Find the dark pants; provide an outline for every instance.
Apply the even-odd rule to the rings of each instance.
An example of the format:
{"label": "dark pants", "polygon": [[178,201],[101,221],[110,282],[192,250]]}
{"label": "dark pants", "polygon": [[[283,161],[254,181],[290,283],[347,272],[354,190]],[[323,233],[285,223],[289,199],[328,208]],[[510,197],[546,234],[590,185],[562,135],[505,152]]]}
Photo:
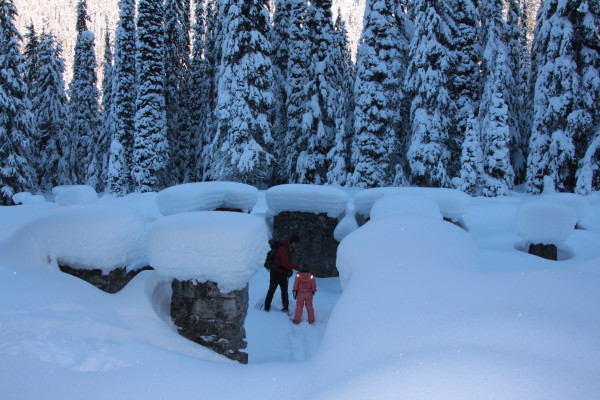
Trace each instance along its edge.
{"label": "dark pants", "polygon": [[288,291],[288,278],[286,272],[279,272],[271,268],[270,273],[270,282],[268,291],[266,297],[264,307],[268,311],[270,308],[274,293],[275,293],[277,286],[279,286],[281,291],[283,309],[288,309],[289,304]]}

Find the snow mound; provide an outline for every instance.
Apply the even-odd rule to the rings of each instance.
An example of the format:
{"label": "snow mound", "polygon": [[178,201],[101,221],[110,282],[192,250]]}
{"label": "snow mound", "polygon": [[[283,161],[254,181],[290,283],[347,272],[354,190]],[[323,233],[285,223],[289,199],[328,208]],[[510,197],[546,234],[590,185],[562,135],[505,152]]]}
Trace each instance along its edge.
{"label": "snow mound", "polygon": [[33,195],[29,192],[21,192],[14,194],[12,197],[13,202],[18,205],[33,204],[37,204],[44,203],[45,201],[44,197],[41,195]]}
{"label": "snow mound", "polygon": [[256,203],[258,198],[258,189],[250,185],[234,182],[200,182],[177,185],[163,190],[157,194],[156,200],[159,210],[164,216],[195,211],[210,211],[220,208],[240,209],[245,212],[251,211]]}
{"label": "snow mound", "polygon": [[375,201],[370,212],[370,219],[376,219],[396,215],[415,215],[426,216],[441,219],[443,218],[438,204],[436,201],[421,194],[406,193],[404,194],[387,194]]}
{"label": "snow mound", "polygon": [[588,214],[590,209],[590,204],[587,198],[583,196],[577,194],[571,193],[554,193],[550,194],[544,194],[540,196],[539,200],[546,202],[551,202],[565,205],[573,209],[575,213],[578,222],[582,221]]}
{"label": "snow mound", "polygon": [[202,211],[174,215],[158,220],[149,226],[147,244],[149,264],[163,277],[184,280],[212,281],[217,283],[222,293],[244,288],[250,279],[263,265],[269,248],[267,227],[263,219],[253,215],[232,212]]}
{"label": "snow mound", "polygon": [[70,185],[68,186],[59,186],[52,189],[52,190],[55,195],[55,201],[59,207],[80,204],[85,204],[96,203],[98,200],[98,195],[92,187],[87,185]]}
{"label": "snow mound", "polygon": [[346,211],[345,215],[335,228],[334,233],[334,239],[340,242],[349,234],[359,228],[356,218],[354,213]]}
{"label": "snow mound", "polygon": [[285,184],[270,188],[266,192],[266,200],[269,211],[275,215],[285,211],[308,212],[317,214],[324,213],[333,218],[339,217],[346,209],[348,198],[347,192],[337,187],[305,184]]}
{"label": "snow mound", "polygon": [[127,267],[133,269],[144,265],[144,246],[145,224],[143,215],[137,211],[127,207],[112,205],[89,204],[85,205],[59,207],[41,214],[31,220],[15,233],[15,240],[22,241],[34,246],[34,250],[40,258],[55,260],[59,264],[81,269],[98,269],[108,272],[118,267]]}
{"label": "snow mound", "polygon": [[354,200],[357,213],[366,216],[370,216],[371,209],[376,201],[385,195],[406,194],[416,194],[425,196],[437,202],[443,217],[459,222],[466,212],[470,204],[471,198],[466,194],[456,189],[440,188],[403,187],[383,187],[363,190],[355,195]]}
{"label": "snow mound", "polygon": [[[375,282],[383,276],[401,276],[411,270],[416,269],[420,271],[432,268],[439,268],[451,271],[454,268],[476,267],[477,263],[475,244],[464,230],[448,222],[422,216],[401,215],[372,220],[346,237],[339,245],[336,266],[339,271],[343,287],[347,286],[356,274],[361,285],[366,285],[364,279]],[[379,296],[390,296],[383,293]]]}
{"label": "snow mound", "polygon": [[516,216],[517,232],[519,236],[533,243],[550,244],[556,244],[564,242],[574,229],[577,219],[575,212],[572,208],[566,205],[552,202],[538,201],[524,203],[518,210]]}

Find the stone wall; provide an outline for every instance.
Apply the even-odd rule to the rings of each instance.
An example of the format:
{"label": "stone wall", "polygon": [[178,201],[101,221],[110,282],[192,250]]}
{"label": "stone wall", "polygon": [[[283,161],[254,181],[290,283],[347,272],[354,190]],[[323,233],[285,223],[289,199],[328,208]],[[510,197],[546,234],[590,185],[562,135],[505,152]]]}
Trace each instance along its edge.
{"label": "stone wall", "polygon": [[558,259],[558,250],[556,245],[550,244],[535,244],[531,243],[529,247],[528,252],[530,254],[550,260],[557,261]]}
{"label": "stone wall", "polygon": [[323,213],[319,214],[304,212],[282,212],[274,217],[273,224],[273,238],[279,240],[288,237],[293,234],[297,234],[300,238],[300,244],[296,250],[293,259],[294,263],[302,265],[307,264],[310,268],[312,273],[318,277],[330,277],[339,276],[336,266],[336,259],[338,243],[334,237],[334,231],[338,223],[338,219],[330,217]]}
{"label": "stone wall", "polygon": [[173,280],[172,285],[171,316],[181,335],[243,364],[248,363],[248,354],[239,350],[245,349],[247,345],[244,324],[248,308],[248,287],[225,294],[221,293],[216,283],[210,281],[202,283],[189,280],[185,281]]}
{"label": "stone wall", "polygon": [[128,270],[123,267],[115,269],[106,274],[99,269],[88,269],[74,268],[64,265],[58,265],[61,271],[79,278],[108,293],[114,294],[122,290],[139,272],[146,270],[152,270],[152,267],[145,267],[134,270]]}

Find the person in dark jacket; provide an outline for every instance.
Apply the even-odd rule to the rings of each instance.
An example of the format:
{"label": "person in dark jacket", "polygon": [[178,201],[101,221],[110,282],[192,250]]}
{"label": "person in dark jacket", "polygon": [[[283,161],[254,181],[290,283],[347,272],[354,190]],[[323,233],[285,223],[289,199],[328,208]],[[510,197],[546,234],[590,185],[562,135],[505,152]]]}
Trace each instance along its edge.
{"label": "person in dark jacket", "polygon": [[270,282],[264,305],[264,311],[270,312],[271,304],[275,291],[279,285],[281,291],[282,301],[282,312],[289,312],[288,280],[292,275],[294,270],[299,270],[300,266],[292,262],[292,254],[299,244],[299,236],[293,235],[289,238],[283,239],[280,245],[277,249],[273,261],[273,265],[270,270]]}

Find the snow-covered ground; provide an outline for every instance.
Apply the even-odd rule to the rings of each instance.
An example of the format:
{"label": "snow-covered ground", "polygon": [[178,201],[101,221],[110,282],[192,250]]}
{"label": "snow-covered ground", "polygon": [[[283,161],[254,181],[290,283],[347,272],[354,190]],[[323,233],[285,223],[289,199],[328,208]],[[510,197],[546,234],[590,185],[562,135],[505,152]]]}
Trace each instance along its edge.
{"label": "snow-covered ground", "polygon": [[[246,322],[249,365],[240,365],[178,335],[169,317],[170,284],[157,271],[144,271],[118,294],[108,294],[56,268],[56,258],[82,253],[64,244],[81,238],[72,231],[73,215],[60,219],[71,207],[21,196],[24,205],[0,208],[0,399],[169,399],[192,398],[229,399],[492,399],[597,400],[600,393],[600,193],[585,198],[585,217],[578,205],[574,213],[582,230],[560,229],[561,239],[556,233],[560,261],[549,261],[527,254],[522,224],[539,224],[540,228],[528,226],[527,232],[539,233],[555,215],[527,213],[532,197],[517,193],[512,197],[472,199],[461,217],[467,231],[430,214],[431,206],[424,201],[414,214],[398,213],[398,207],[419,202],[415,196],[403,198],[396,192],[393,198],[371,206],[378,216],[357,230],[354,224],[343,222],[343,239],[337,255],[341,278],[318,279],[315,300],[317,325],[293,325],[284,313],[259,311],[268,287],[268,272],[262,267],[249,279],[250,307]],[[145,221],[146,226],[163,218],[153,194],[137,194],[118,199],[100,197],[94,207],[130,208],[132,213],[111,220],[121,234]],[[269,214],[264,192],[260,192],[252,213],[261,218]],[[115,243],[102,240],[103,246],[126,246],[122,238]],[[101,254],[105,250],[90,248],[84,251]],[[71,231],[60,241],[60,229]],[[573,202],[547,198],[567,206]],[[277,291],[273,307],[281,306]],[[119,228],[119,218],[130,221]],[[351,200],[346,213],[355,210]],[[106,236],[110,224],[100,231]],[[136,239],[128,248],[140,245]]]}

